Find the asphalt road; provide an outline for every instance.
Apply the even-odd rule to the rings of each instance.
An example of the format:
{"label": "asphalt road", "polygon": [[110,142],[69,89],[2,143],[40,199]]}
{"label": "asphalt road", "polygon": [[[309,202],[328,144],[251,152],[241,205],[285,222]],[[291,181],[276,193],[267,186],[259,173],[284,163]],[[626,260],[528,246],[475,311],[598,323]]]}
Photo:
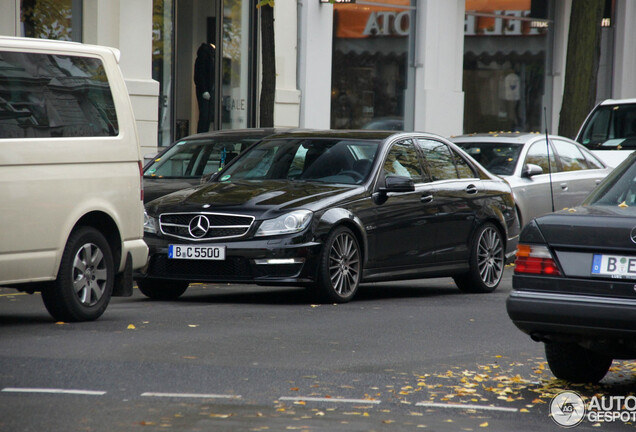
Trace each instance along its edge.
{"label": "asphalt road", "polygon": [[[311,296],[302,289],[229,285],[193,285],[178,302],[152,302],[136,290],[132,298],[114,298],[102,319],[88,323],[56,323],[49,317],[39,297],[0,288],[0,431],[109,431],[418,431],[529,431],[562,430],[549,416],[551,397],[566,389],[585,395],[633,395],[636,390],[636,362],[618,362],[599,386],[573,386],[554,379],[545,363],[542,345],[532,341],[513,326],[504,310],[511,283],[511,268],[507,268],[504,282],[494,294],[462,295],[449,278],[363,285],[357,299],[345,305],[313,304]],[[634,423],[592,423],[584,420],[576,430],[633,430]]]}

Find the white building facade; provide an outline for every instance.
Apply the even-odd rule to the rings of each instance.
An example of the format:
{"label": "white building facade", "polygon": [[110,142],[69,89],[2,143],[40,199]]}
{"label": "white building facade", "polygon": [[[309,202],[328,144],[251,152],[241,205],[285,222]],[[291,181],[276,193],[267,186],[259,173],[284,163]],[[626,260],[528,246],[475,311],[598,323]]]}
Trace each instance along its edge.
{"label": "white building facade", "polygon": [[[436,133],[445,136],[493,130],[545,130],[544,106],[548,114],[548,129],[556,133],[564,82],[570,0],[356,0],[355,4],[338,1],[334,4],[320,0],[277,0],[275,5],[276,87],[274,120],[277,127],[331,128],[392,127]],[[121,51],[121,67],[131,96],[144,153],[149,153],[183,136],[199,131],[203,122],[208,130],[258,127],[260,74],[259,13],[255,0],[0,0],[0,35],[58,38],[114,47]],[[597,92],[598,99],[636,97],[636,25],[636,2],[629,0],[608,1]],[[201,119],[200,99],[193,79],[198,48],[214,45],[214,74],[209,118]]]}

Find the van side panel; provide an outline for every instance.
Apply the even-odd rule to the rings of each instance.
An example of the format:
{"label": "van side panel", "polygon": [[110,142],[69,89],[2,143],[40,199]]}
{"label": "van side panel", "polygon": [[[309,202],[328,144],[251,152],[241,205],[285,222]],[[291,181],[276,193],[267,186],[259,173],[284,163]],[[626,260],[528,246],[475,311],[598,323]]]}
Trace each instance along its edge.
{"label": "van side panel", "polygon": [[[88,91],[110,89],[115,110],[104,108],[101,116],[111,118],[116,114],[116,131],[108,136],[65,136],[64,127],[60,136],[34,137],[0,137],[0,251],[0,285],[51,280],[56,278],[64,248],[71,232],[81,218],[92,212],[100,212],[113,220],[118,229],[120,237],[121,259],[115,263],[115,271],[123,271],[127,252],[131,252],[134,269],[146,264],[147,248],[143,240],[143,208],[139,167],[141,156],[132,108],[124,81],[113,49],[62,42],[20,40],[20,38],[0,38],[0,51],[10,52],[7,57],[28,53],[63,56],[62,60],[56,60],[64,70],[75,70],[64,59],[77,58],[98,59],[103,67],[104,80],[94,80],[80,89]],[[49,86],[58,86],[52,90],[59,98],[64,98],[64,91],[78,91],[79,84],[73,87],[73,77],[59,77],[59,84],[48,78]],[[38,107],[36,102],[32,108],[14,105],[0,108],[21,121]],[[0,76],[0,90],[11,93],[13,85],[2,85],[2,79],[16,79],[6,74]],[[64,113],[63,105],[57,105],[61,117]],[[70,100],[68,109],[77,109]],[[99,103],[90,106],[101,110]],[[21,67],[15,67],[16,72],[21,74]],[[41,103],[41,107],[48,108],[48,103]],[[50,120],[49,128],[56,126]]]}

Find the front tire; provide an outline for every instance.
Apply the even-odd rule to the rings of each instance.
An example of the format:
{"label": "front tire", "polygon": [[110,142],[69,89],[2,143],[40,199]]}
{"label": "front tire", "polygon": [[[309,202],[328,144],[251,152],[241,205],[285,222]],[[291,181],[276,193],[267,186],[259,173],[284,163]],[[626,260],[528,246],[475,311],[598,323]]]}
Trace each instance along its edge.
{"label": "front tire", "polygon": [[545,343],[545,351],[548,364],[555,377],[568,381],[576,383],[596,383],[602,379],[608,371],[612,363],[612,358],[606,355],[589,350],[573,343],[562,343],[553,342],[549,343]]}
{"label": "front tire", "polygon": [[489,293],[494,291],[498,287],[503,275],[505,263],[505,254],[503,238],[501,233],[493,223],[486,223],[478,228],[473,237],[470,247],[470,251],[469,264],[470,268],[468,272],[454,277],[455,283],[462,292],[469,293]]}
{"label": "front tire", "polygon": [[355,296],[360,282],[362,266],[361,261],[361,252],[357,239],[351,230],[342,226],[332,231],[325,242],[319,263],[317,287],[322,297],[327,301],[341,303],[348,302]]}
{"label": "front tire", "polygon": [[175,300],[181,296],[187,289],[189,285],[189,282],[166,280],[145,280],[137,280],[137,284],[140,291],[146,296],[155,300]]}
{"label": "front tire", "polygon": [[104,312],[111,298],[115,274],[113,257],[109,244],[103,235],[93,227],[81,227],[72,233],[64,249],[57,277],[53,284],[42,291],[42,297],[45,307],[56,320],[69,322],[78,321],[90,321],[99,318]]}

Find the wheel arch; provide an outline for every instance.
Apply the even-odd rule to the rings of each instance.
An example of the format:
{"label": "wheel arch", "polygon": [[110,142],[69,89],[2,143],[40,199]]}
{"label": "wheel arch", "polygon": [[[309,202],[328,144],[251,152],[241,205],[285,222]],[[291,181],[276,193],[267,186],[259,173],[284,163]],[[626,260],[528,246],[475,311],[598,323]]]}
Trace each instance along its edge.
{"label": "wheel arch", "polygon": [[348,210],[339,208],[329,210],[322,215],[319,220],[316,232],[321,242],[324,242],[333,230],[340,226],[344,226],[350,229],[356,238],[360,247],[362,256],[363,268],[367,261],[368,253],[368,243],[365,229],[361,220]]}
{"label": "wheel arch", "polygon": [[120,231],[115,221],[106,213],[98,211],[92,211],[81,217],[73,227],[69,235],[69,236],[80,227],[91,227],[99,231],[106,239],[113,255],[113,261],[115,265],[115,274],[119,273],[121,267],[122,241]]}

